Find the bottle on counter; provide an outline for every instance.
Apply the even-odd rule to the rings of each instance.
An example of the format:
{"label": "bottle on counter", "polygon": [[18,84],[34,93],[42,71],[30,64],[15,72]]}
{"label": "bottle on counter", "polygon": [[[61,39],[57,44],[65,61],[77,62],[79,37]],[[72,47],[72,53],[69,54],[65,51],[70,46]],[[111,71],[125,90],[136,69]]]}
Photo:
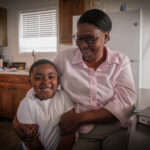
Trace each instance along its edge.
{"label": "bottle on counter", "polygon": [[0,58],[0,70],[3,70],[3,58]]}
{"label": "bottle on counter", "polygon": [[4,61],[2,53],[3,52],[3,48],[1,46],[0,48],[0,70],[3,70],[3,59]]}

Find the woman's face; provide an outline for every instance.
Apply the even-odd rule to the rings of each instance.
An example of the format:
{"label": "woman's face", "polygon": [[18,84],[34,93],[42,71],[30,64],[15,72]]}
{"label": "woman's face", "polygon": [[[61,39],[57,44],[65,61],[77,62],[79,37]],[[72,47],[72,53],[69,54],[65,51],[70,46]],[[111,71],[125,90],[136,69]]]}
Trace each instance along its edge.
{"label": "woman's face", "polygon": [[82,24],[78,25],[77,32],[76,44],[79,48],[83,56],[83,58],[84,60],[89,62],[101,59],[103,57],[103,53],[104,45],[108,39],[108,32],[105,33],[98,29],[93,25],[85,23],[86,24]]}

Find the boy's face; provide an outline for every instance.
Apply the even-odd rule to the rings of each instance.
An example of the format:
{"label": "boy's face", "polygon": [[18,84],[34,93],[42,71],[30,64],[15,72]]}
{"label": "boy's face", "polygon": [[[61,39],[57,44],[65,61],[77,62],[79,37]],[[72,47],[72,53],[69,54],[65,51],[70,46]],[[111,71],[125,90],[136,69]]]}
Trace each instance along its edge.
{"label": "boy's face", "polygon": [[41,65],[34,67],[32,74],[31,72],[30,80],[29,78],[30,83],[34,89],[35,92],[37,97],[41,100],[45,100],[49,98],[53,97],[53,96],[55,93],[58,86],[58,75],[54,67],[49,64],[41,64]]}

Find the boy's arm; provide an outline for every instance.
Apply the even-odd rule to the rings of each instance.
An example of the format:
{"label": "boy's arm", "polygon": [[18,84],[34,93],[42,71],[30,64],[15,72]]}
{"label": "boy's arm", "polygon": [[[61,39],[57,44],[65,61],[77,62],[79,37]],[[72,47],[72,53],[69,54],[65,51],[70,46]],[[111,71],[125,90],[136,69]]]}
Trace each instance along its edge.
{"label": "boy's arm", "polygon": [[38,137],[39,137],[37,130],[38,132],[38,125],[34,124],[23,124],[18,121],[17,116],[15,116],[13,120],[13,123],[14,129],[17,134],[24,143],[28,150],[42,150],[44,149],[42,144],[41,143]]}
{"label": "boy's arm", "polygon": [[57,150],[71,150],[73,142],[74,142],[74,134],[67,134],[69,135],[62,136],[60,140],[59,144],[57,148]]}
{"label": "boy's arm", "polygon": [[24,124],[19,122],[17,118],[17,115],[15,115],[15,116],[12,123],[13,123],[13,127],[16,133],[22,141],[26,142],[27,141],[32,141],[38,137],[39,136],[38,129],[38,125],[36,124]]}
{"label": "boy's arm", "polygon": [[[24,133],[25,137],[30,137],[30,140],[27,140],[23,139],[23,141],[28,150],[42,150],[44,149],[38,137],[37,137],[33,139],[32,138],[32,137],[34,130],[35,127],[34,114],[31,110],[32,108],[29,106],[32,104],[30,104],[28,99],[23,99],[25,100],[22,100],[18,108],[17,113],[17,118],[19,122],[21,122],[21,128],[20,126],[19,129]],[[13,123],[17,125],[19,125],[20,123],[19,123],[18,123],[14,121]]]}

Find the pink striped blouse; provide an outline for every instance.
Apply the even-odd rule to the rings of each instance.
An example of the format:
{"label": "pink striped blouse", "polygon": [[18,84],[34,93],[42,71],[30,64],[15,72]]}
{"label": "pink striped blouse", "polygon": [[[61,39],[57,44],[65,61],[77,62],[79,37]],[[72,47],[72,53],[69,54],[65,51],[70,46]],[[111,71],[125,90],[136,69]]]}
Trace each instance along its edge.
{"label": "pink striped blouse", "polygon": [[[130,119],[129,119],[131,112],[134,107],[136,97],[134,83],[131,70],[129,58],[121,53],[114,51],[112,51],[105,47],[107,57],[105,62],[98,67],[96,71],[93,69],[86,66],[83,61],[81,51],[77,48],[71,49],[60,52],[55,58],[54,62],[58,68],[60,75],[60,83],[63,89],[69,94],[71,99],[75,104],[75,109],[77,113],[82,112],[93,110],[97,110],[103,108],[107,109],[110,112],[119,120],[122,126],[128,127],[130,123]],[[79,132],[85,133],[89,132],[93,127],[93,125],[88,125],[81,128]]]}

